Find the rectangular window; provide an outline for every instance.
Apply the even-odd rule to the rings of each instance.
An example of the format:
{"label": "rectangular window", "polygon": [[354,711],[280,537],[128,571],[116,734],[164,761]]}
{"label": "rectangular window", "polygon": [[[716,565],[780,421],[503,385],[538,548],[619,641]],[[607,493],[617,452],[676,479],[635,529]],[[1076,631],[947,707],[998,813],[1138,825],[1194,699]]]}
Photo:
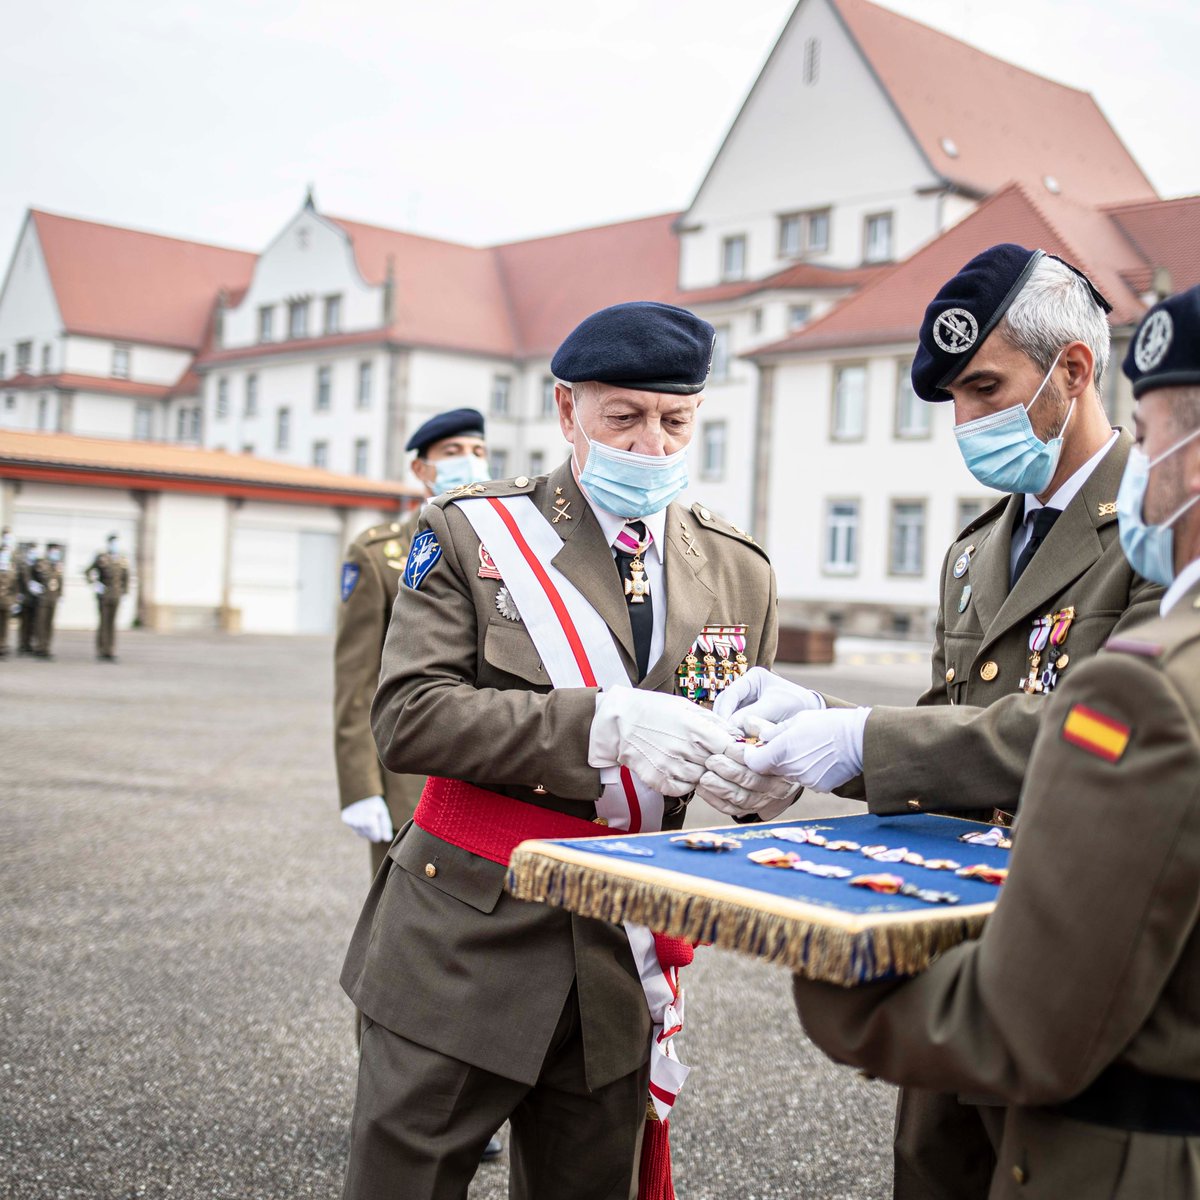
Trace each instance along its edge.
{"label": "rectangular window", "polygon": [[829,500],[826,509],[826,533],[825,538],[824,569],[827,573],[840,574],[854,574],[858,568],[859,522],[860,506],[858,500]]}
{"label": "rectangular window", "polygon": [[16,406],[16,398],[14,394],[8,393],[5,397],[5,407],[6,411],[14,411]]}
{"label": "rectangular window", "polygon": [[257,374],[247,374],[245,382],[244,413],[246,417],[256,417],[258,412],[258,383]]}
{"label": "rectangular window", "polygon": [[202,418],[203,410],[201,406],[196,406],[191,409],[190,420],[190,440],[197,443],[201,442],[202,430]]}
{"label": "rectangular window", "polygon": [[789,330],[798,330],[808,323],[812,316],[812,303],[798,303],[789,306],[788,315],[788,322]]}
{"label": "rectangular window", "polygon": [[39,396],[37,407],[37,429],[40,431],[49,431],[50,425],[49,399],[47,395],[43,394]]}
{"label": "rectangular window", "polygon": [[784,257],[798,257],[805,254],[825,253],[829,248],[830,210],[826,208],[799,213],[788,214],[779,218],[779,256]]}
{"label": "rectangular window", "polygon": [[832,430],[832,437],[836,440],[860,440],[865,436],[866,368],[862,363],[835,367],[835,379]]}
{"label": "rectangular window", "polygon": [[258,342],[271,342],[273,335],[273,316],[274,310],[273,306],[263,306],[258,309]]}
{"label": "rectangular window", "polygon": [[918,576],[923,573],[924,551],[925,501],[893,501],[891,507],[889,572],[894,575]]}
{"label": "rectangular window", "polygon": [[6,352],[0,352],[0,378],[7,378],[7,357]]}
{"label": "rectangular window", "polygon": [[357,403],[358,408],[365,409],[370,407],[371,399],[373,364],[369,361],[359,363],[358,376]]}
{"label": "rectangular window", "polygon": [[725,421],[711,421],[703,424],[701,434],[701,476],[707,480],[721,480],[725,473],[727,445],[727,425]]}
{"label": "rectangular window", "polygon": [[746,265],[746,237],[744,233],[724,238],[722,242],[721,275],[722,280],[740,280],[745,277]]}
{"label": "rectangular window", "polygon": [[44,344],[42,348],[41,361],[41,373],[44,375],[51,373],[51,366],[52,348],[50,344]]}
{"label": "rectangular window", "polygon": [[808,252],[815,253],[826,252],[829,248],[830,220],[830,209],[812,211],[807,215],[806,232],[806,248]]}
{"label": "rectangular window", "polygon": [[730,327],[726,325],[715,326],[715,337],[713,345],[710,374],[710,380],[716,384],[727,380],[729,376],[730,354]]}
{"label": "rectangular window", "polygon": [[277,410],[275,446],[277,450],[288,450],[290,440],[290,409],[285,407]]}
{"label": "rectangular window", "polygon": [[16,374],[24,374],[29,373],[32,361],[33,345],[32,341],[17,342],[16,349]]}
{"label": "rectangular window", "polygon": [[246,443],[242,445],[242,454],[253,455],[255,454],[255,447],[254,443]]}
{"label": "rectangular window", "polygon": [[304,338],[308,336],[308,319],[309,305],[308,300],[288,302],[288,326],[289,338],[294,339]]}
{"label": "rectangular window", "polygon": [[135,410],[134,435],[134,440],[151,440],[153,432],[153,411],[149,406],[139,404]]}
{"label": "rectangular window", "polygon": [[756,334],[761,332],[763,328],[763,310],[761,307],[752,310],[751,317],[751,323],[752,331]]}
{"label": "rectangular window", "polygon": [[498,375],[493,378],[491,389],[489,406],[491,412],[495,415],[508,415],[510,406],[511,377]]}
{"label": "rectangular window", "polygon": [[177,441],[181,442],[186,440],[189,420],[188,410],[182,407],[177,410],[176,435]]}
{"label": "rectangular window", "polygon": [[360,438],[354,442],[354,473],[358,475],[364,475],[368,474],[369,445],[368,440]]}
{"label": "rectangular window", "polygon": [[911,363],[902,360],[897,365],[895,432],[897,438],[906,439],[918,439],[929,438],[931,431],[931,405],[921,400],[914,392],[911,381]]}
{"label": "rectangular window", "polygon": [[120,346],[114,346],[113,351],[111,373],[114,378],[128,379],[130,374],[130,352],[128,347]]}
{"label": "rectangular window", "polygon": [[863,258],[866,263],[886,262],[892,260],[892,214],[889,212],[867,216],[865,223],[864,251]]}
{"label": "rectangular window", "polygon": [[555,396],[556,381],[551,375],[542,378],[541,389],[541,416],[546,417],[554,417],[557,413],[557,406]]}
{"label": "rectangular window", "polygon": [[489,471],[492,479],[504,479],[508,477],[508,451],[503,449],[494,449],[489,452]]}
{"label": "rectangular window", "polygon": [[317,368],[315,406],[317,412],[326,412],[330,410],[331,404],[331,365],[322,365]]}
{"label": "rectangular window", "polygon": [[529,459],[529,475],[532,477],[537,477],[545,474],[545,455],[543,451],[531,451]]}
{"label": "rectangular window", "polygon": [[779,245],[778,252],[780,257],[797,257],[803,250],[803,218],[801,214],[788,214],[779,218]]}
{"label": "rectangular window", "polygon": [[315,441],[312,446],[312,465],[317,468],[323,469],[327,469],[329,464],[329,445],[327,441]]}
{"label": "rectangular window", "polygon": [[335,334],[341,331],[341,316],[342,298],[339,294],[325,297],[324,306],[324,334]]}
{"label": "rectangular window", "polygon": [[217,381],[217,386],[215,408],[215,419],[223,419],[227,417],[229,412],[229,383],[227,377],[220,377]]}

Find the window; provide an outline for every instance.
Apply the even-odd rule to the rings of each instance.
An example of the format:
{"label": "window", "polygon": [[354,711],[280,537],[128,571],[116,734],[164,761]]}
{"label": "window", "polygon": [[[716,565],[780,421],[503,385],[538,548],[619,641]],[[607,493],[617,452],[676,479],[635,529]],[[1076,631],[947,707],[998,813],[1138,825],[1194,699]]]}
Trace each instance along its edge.
{"label": "window", "polygon": [[730,330],[728,325],[715,326],[715,335],[713,346],[710,373],[711,382],[723,382],[729,378],[729,348]]}
{"label": "window", "polygon": [[366,475],[368,471],[369,444],[367,439],[360,438],[355,440],[354,447],[354,473],[358,475]]}
{"label": "window", "polygon": [[242,454],[253,455],[256,453],[254,443],[244,443],[242,446]]}
{"label": "window", "polygon": [[177,410],[176,437],[178,441],[185,441],[187,437],[188,423],[189,418],[187,409],[182,407]]}
{"label": "window", "polygon": [[788,315],[788,322],[789,330],[798,330],[808,323],[812,316],[812,303],[797,303],[789,306]]}
{"label": "window", "polygon": [[554,417],[557,413],[557,406],[555,396],[555,390],[556,380],[551,376],[544,376],[541,383],[541,416],[546,417]]}
{"label": "window", "polygon": [[315,441],[312,446],[312,465],[317,468],[324,469],[328,469],[329,455],[329,445],[327,441]]}
{"label": "window", "polygon": [[718,480],[724,477],[725,472],[727,441],[727,425],[725,421],[714,421],[703,424],[701,432],[701,449],[702,453],[701,476],[707,480]]}
{"label": "window", "polygon": [[824,209],[811,212],[807,215],[806,228],[806,250],[810,253],[826,252],[829,248],[830,218],[830,209]]}
{"label": "window", "polygon": [[815,37],[810,37],[805,40],[802,73],[804,83],[810,86],[814,85],[819,81],[820,65],[820,40]]}
{"label": "window", "polygon": [[342,298],[339,294],[325,297],[324,306],[324,334],[335,334],[341,331],[341,314]]}
{"label": "window", "polygon": [[779,218],[779,257],[797,257],[803,254],[823,253],[829,249],[830,209],[825,209],[784,215]]}
{"label": "window", "polygon": [[129,378],[130,372],[130,352],[128,347],[114,345],[113,352],[111,373],[113,377],[125,379]]}
{"label": "window", "polygon": [[244,412],[245,417],[256,417],[258,413],[258,380],[256,374],[247,374],[245,381]]}
{"label": "window", "polygon": [[545,474],[545,456],[544,451],[531,451],[529,459],[529,475],[532,477],[537,477]]}
{"label": "window", "polygon": [[331,366],[323,365],[317,368],[315,407],[317,412],[326,412],[330,410],[331,404]]}
{"label": "window", "polygon": [[911,381],[911,363],[902,360],[897,366],[897,375],[895,433],[897,438],[908,439],[929,438],[931,430],[931,405],[921,400],[914,392]]}
{"label": "window", "polygon": [[795,257],[801,253],[803,246],[803,217],[799,214],[791,214],[780,217],[779,222],[779,256],[784,257]]}
{"label": "window", "polygon": [[150,440],[152,436],[153,411],[149,406],[139,404],[135,410],[134,429],[134,440]]}
{"label": "window", "polygon": [[763,328],[763,309],[760,307],[752,310],[751,317],[751,324],[752,332],[756,334],[761,332]]}
{"label": "window", "polygon": [[15,410],[16,404],[16,398],[14,394],[8,393],[5,397],[5,407],[6,411],[11,411]]}
{"label": "window", "polygon": [[859,520],[860,505],[858,500],[829,500],[826,509],[826,531],[823,568],[827,573],[852,574],[857,572],[858,564]]}
{"label": "window", "polygon": [[993,501],[981,498],[960,499],[957,501],[955,535],[983,514]]}
{"label": "window", "polygon": [[836,440],[862,440],[865,430],[866,368],[863,364],[838,366],[835,370],[834,405],[832,428],[832,437]]}
{"label": "window", "polygon": [[41,373],[44,375],[50,373],[51,369],[52,347],[50,344],[44,344],[42,348],[41,361]]}
{"label": "window", "polygon": [[202,423],[202,407],[196,406],[190,409],[190,419],[189,430],[190,440],[198,443],[201,439]]}
{"label": "window", "polygon": [[7,356],[5,352],[0,352],[0,378],[7,378]]}
{"label": "window", "polygon": [[511,384],[511,377],[498,375],[493,378],[490,396],[490,411],[496,415],[507,415],[509,411]]}
{"label": "window", "polygon": [[721,276],[723,280],[739,280],[745,278],[746,264],[746,237],[744,233],[724,238],[722,242]]}
{"label": "window", "polygon": [[289,449],[290,433],[290,409],[285,407],[277,411],[275,444],[277,450],[285,450]]}
{"label": "window", "polygon": [[508,462],[509,458],[507,450],[499,449],[489,451],[489,473],[493,479],[504,479],[508,477]]}
{"label": "window", "polygon": [[289,338],[294,339],[304,338],[308,336],[308,317],[309,305],[308,300],[289,302],[288,307],[289,320],[288,324]]}
{"label": "window", "polygon": [[40,394],[37,405],[37,429],[40,431],[48,431],[50,427],[49,400],[47,394]]}
{"label": "window", "polygon": [[273,318],[274,310],[273,306],[263,306],[258,309],[258,342],[271,342],[273,335]]}
{"label": "window", "polygon": [[892,213],[868,215],[865,222],[864,261],[870,263],[891,261],[892,257]]}
{"label": "window", "polygon": [[29,372],[31,366],[33,345],[32,341],[18,342],[16,348],[16,368],[17,374],[24,374]]}
{"label": "window", "polygon": [[217,381],[217,386],[215,408],[215,419],[225,419],[229,413],[229,386],[227,377],[220,377]]}
{"label": "window", "polygon": [[889,572],[894,575],[919,575],[923,574],[924,545],[925,505],[923,501],[893,501],[891,508],[890,553]]}
{"label": "window", "polygon": [[358,376],[357,403],[358,408],[365,409],[370,407],[372,386],[372,369],[373,365],[369,360],[359,363]]}

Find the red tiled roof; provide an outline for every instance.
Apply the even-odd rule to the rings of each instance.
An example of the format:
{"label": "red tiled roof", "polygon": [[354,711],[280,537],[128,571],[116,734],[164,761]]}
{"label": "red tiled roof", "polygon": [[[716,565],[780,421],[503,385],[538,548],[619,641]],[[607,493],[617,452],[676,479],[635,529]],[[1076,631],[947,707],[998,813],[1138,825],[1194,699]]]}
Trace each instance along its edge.
{"label": "red tiled roof", "polygon": [[789,289],[806,290],[853,290],[893,269],[893,263],[846,268],[827,267],[811,263],[796,263],[762,279],[720,284],[705,288],[691,289],[680,293],[677,302],[685,306],[715,303],[769,291]]}
{"label": "red tiled roof", "polygon": [[1165,267],[1170,273],[1172,291],[1182,291],[1200,283],[1200,195],[1169,200],[1110,206],[1105,211],[1137,250],[1145,265],[1128,273],[1127,278],[1133,288],[1144,294],[1152,286],[1155,267]]}
{"label": "red tiled roof", "polygon": [[248,285],[257,257],[252,253],[183,240],[31,210],[30,219],[34,222],[66,332],[195,350],[202,346],[213,306],[219,289],[242,290]]}
{"label": "red tiled roof", "polygon": [[[1005,62],[927,26],[863,0],[831,0],[936,173],[980,193],[990,193],[1011,180],[1021,180],[1044,192],[1043,176],[1056,178],[1063,194],[1092,205],[1155,197],[1154,189],[1090,94],[1052,81]],[[953,158],[942,148],[945,137],[951,139],[959,152]]]}
{"label": "red tiled roof", "polygon": [[0,382],[0,389],[12,391],[31,391],[50,388],[61,390],[97,392],[130,397],[163,398],[172,392],[173,387],[130,380],[70,373],[45,375],[22,374]]}

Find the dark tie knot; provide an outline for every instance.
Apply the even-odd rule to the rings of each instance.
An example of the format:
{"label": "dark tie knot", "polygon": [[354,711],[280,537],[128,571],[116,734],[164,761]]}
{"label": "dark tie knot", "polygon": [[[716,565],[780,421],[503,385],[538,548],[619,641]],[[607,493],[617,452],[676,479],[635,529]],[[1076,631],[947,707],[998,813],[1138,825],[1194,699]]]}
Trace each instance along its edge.
{"label": "dark tie knot", "polygon": [[637,540],[640,544],[646,540],[646,527],[644,522],[640,520],[631,520],[626,523],[626,527]]}
{"label": "dark tie knot", "polygon": [[1032,538],[1041,540],[1046,537],[1061,514],[1062,509],[1043,507],[1034,512],[1032,517],[1033,523]]}

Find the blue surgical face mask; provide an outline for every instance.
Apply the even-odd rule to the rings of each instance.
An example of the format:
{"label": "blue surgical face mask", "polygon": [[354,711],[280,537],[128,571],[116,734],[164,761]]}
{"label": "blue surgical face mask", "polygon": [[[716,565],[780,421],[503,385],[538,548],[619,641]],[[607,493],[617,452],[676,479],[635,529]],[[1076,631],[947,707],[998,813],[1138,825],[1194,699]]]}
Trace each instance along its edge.
{"label": "blue surgical face mask", "polygon": [[487,482],[490,478],[487,460],[479,456],[471,454],[436,460],[434,464],[435,472],[434,492],[439,495],[456,487],[479,483]]}
{"label": "blue surgical face mask", "polygon": [[57,564],[62,560],[62,552],[57,549],[52,549],[48,551],[47,555],[49,562]]}
{"label": "blue surgical face mask", "polygon": [[1140,447],[1134,446],[1130,451],[1117,498],[1117,512],[1121,547],[1132,568],[1145,578],[1164,587],[1169,586],[1175,578],[1173,524],[1200,499],[1200,495],[1191,497],[1161,524],[1147,525],[1142,517],[1150,470],[1200,435],[1198,428],[1151,461]]}
{"label": "blue surgical face mask", "polygon": [[1064,434],[1072,416],[1075,403],[1073,399],[1059,434],[1047,443],[1039,439],[1033,429],[1028,413],[1045,388],[1062,354],[1061,350],[1027,406],[1016,405],[956,426],[954,432],[966,465],[974,477],[984,485],[1004,492],[1037,495],[1045,491],[1054,475],[1060,456]]}
{"label": "blue surgical face mask", "polygon": [[685,447],[670,456],[652,456],[617,449],[590,439],[582,428],[572,392],[572,404],[576,428],[588,446],[587,459],[579,474],[580,486],[592,501],[608,512],[627,519],[639,519],[661,511],[687,488],[689,480]]}

